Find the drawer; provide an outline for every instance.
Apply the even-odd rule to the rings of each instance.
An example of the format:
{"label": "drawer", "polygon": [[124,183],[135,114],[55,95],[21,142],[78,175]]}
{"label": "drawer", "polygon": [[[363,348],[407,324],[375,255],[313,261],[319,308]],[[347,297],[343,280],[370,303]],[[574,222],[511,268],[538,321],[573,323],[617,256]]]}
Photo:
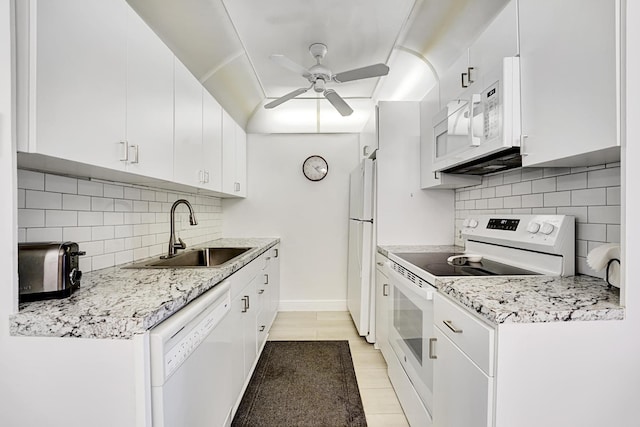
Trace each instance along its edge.
{"label": "drawer", "polygon": [[494,376],[495,340],[495,330],[478,319],[465,309],[437,292],[434,298],[434,325],[444,334],[477,365],[490,377]]}

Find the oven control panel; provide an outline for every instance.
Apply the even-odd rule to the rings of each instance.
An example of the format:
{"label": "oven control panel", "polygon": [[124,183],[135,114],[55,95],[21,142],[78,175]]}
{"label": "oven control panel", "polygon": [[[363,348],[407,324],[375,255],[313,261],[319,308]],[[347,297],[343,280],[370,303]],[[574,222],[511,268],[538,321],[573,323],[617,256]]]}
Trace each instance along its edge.
{"label": "oven control panel", "polygon": [[562,215],[521,215],[499,214],[487,214],[465,219],[462,225],[462,235],[465,240],[470,240],[516,247],[533,250],[539,250],[549,253],[555,253],[557,246],[562,245],[567,241],[573,242],[575,234],[575,221],[572,216]]}

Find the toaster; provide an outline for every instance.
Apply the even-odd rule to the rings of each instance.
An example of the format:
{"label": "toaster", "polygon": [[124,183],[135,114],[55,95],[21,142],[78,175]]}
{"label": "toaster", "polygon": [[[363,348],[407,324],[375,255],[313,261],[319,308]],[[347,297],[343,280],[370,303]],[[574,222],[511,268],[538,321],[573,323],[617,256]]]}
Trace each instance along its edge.
{"label": "toaster", "polygon": [[77,243],[69,242],[38,242],[34,243],[19,243],[18,248],[19,302],[56,298],[62,298],[70,296],[72,292],[79,288],[82,274],[79,268],[79,257],[86,254],[80,251]]}

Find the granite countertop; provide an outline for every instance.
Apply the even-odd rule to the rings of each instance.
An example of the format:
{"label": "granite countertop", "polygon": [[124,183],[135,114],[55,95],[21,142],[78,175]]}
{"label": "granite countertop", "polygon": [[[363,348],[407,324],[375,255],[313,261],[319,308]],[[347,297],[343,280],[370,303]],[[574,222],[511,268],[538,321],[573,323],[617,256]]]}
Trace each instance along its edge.
{"label": "granite countertop", "polygon": [[[587,276],[558,277],[541,275],[537,276],[515,277],[496,276],[442,277],[437,279],[433,285],[443,294],[465,307],[483,319],[495,325],[507,323],[531,323],[565,321],[608,320],[624,320],[624,308],[620,304],[619,289],[614,287],[609,289],[603,279]],[[462,247],[452,246],[380,246],[377,251],[386,256],[390,253],[415,252],[446,252],[463,251]]]}
{"label": "granite countertop", "polygon": [[10,331],[11,335],[69,337],[131,339],[133,335],[143,333],[171,315],[279,242],[278,238],[245,238],[241,239],[225,238],[205,243],[198,247],[254,247],[239,257],[234,262],[220,267],[201,268],[135,269],[123,269],[126,265],[89,272],[83,275],[81,288],[68,298],[33,302],[20,304],[18,312],[10,317]]}

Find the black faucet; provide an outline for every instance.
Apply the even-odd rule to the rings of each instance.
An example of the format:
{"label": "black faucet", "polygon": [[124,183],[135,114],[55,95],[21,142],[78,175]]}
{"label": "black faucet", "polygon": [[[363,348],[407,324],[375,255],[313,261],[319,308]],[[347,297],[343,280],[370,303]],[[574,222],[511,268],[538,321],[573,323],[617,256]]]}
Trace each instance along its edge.
{"label": "black faucet", "polygon": [[186,249],[186,245],[181,238],[178,238],[176,243],[175,228],[175,213],[176,207],[180,204],[184,204],[188,207],[189,211],[189,217],[190,225],[193,226],[197,225],[197,221],[195,217],[195,214],[191,205],[186,199],[179,199],[174,202],[171,208],[170,213],[170,237],[168,250],[168,254],[161,258],[170,258],[176,255],[178,249]]}

